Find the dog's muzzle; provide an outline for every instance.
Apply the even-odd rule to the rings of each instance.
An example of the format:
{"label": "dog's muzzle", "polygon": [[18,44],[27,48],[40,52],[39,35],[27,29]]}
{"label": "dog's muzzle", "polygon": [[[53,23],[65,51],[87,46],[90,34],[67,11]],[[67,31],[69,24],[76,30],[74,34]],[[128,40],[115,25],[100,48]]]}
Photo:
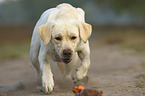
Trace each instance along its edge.
{"label": "dog's muzzle", "polygon": [[64,49],[62,53],[63,55],[62,61],[66,64],[69,64],[70,63],[72,59],[71,60],[72,55],[72,51],[69,49]]}

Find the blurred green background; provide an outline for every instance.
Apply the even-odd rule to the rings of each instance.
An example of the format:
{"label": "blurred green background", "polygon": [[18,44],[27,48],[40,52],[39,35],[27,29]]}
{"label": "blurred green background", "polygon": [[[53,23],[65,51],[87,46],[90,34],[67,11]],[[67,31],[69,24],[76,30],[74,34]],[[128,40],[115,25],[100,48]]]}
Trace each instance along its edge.
{"label": "blurred green background", "polygon": [[79,7],[83,9],[86,13],[86,22],[90,23],[93,27],[93,33],[90,39],[90,44],[91,48],[104,47],[108,46],[112,46],[120,50],[133,50],[133,54],[130,55],[138,55],[145,56],[145,5],[145,1],[143,0],[0,0],[0,61],[11,59],[13,59],[25,56],[29,56],[29,50],[31,37],[33,29],[34,26],[37,21],[42,13],[49,8],[56,7],[58,4],[63,3],[69,3],[75,7]]}

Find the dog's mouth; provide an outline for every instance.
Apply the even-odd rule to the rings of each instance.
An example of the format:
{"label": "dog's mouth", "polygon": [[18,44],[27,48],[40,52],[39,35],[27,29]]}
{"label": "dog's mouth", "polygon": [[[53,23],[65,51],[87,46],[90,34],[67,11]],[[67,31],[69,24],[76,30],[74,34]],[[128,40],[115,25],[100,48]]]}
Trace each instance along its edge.
{"label": "dog's mouth", "polygon": [[66,64],[69,64],[70,63],[72,59],[70,58],[66,58],[64,59],[61,60]]}

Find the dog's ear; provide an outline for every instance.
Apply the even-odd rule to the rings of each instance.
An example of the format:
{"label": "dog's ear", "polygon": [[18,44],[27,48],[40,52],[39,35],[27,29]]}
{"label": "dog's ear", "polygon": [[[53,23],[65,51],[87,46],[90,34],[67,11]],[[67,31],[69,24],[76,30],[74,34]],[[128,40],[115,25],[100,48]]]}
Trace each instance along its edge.
{"label": "dog's ear", "polygon": [[79,24],[79,30],[80,28],[79,32],[80,30],[80,36],[83,42],[86,43],[90,36],[91,36],[92,30],[92,26],[89,24],[83,22]]}
{"label": "dog's ear", "polygon": [[51,39],[52,29],[54,26],[54,24],[52,23],[47,23],[43,25],[42,25],[38,28],[39,30],[39,34],[45,45],[47,45]]}

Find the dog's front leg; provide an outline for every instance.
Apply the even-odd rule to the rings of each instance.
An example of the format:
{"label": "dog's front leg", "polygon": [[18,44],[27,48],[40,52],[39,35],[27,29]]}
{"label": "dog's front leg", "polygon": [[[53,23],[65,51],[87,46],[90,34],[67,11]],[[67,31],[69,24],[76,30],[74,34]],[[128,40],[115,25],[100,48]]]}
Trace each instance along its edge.
{"label": "dog's front leg", "polygon": [[39,60],[40,64],[40,68],[42,72],[42,86],[45,92],[46,93],[50,94],[53,90],[54,86],[53,73],[52,75],[50,64],[50,58],[51,58],[49,54],[48,56],[48,53],[46,49],[46,48],[41,47],[40,51]]}
{"label": "dog's front leg", "polygon": [[74,83],[75,83],[80,80],[84,78],[85,77],[86,77],[88,70],[90,66],[90,50],[88,42],[83,48],[82,50],[78,51],[78,54],[81,61],[81,65],[77,68],[75,73],[73,77],[73,79]]}

